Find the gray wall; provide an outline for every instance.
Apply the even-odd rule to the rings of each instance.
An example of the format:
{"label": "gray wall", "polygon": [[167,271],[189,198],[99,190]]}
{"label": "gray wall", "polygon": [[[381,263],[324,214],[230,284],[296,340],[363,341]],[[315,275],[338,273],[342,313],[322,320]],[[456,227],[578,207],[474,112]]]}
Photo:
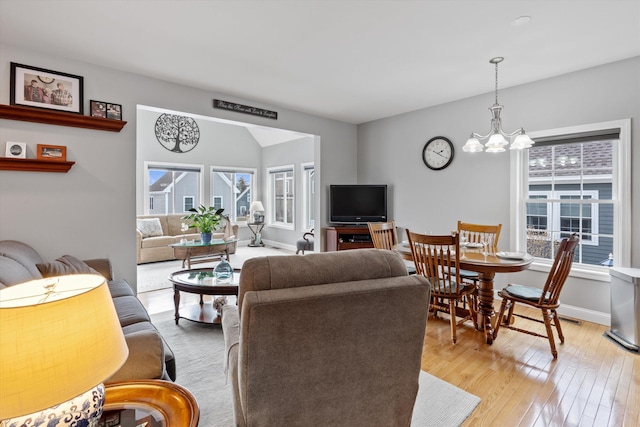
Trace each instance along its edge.
{"label": "gray wall", "polygon": [[268,168],[289,165],[294,165],[295,209],[294,220],[295,230],[291,230],[275,227],[266,227],[264,237],[267,241],[282,242],[294,248],[297,240],[301,238],[304,232],[303,221],[304,198],[303,197],[303,180],[301,168],[301,164],[314,162],[313,151],[314,153],[314,141],[312,137],[307,137],[302,139],[265,147],[263,150],[263,161],[260,176],[262,200],[266,210],[269,210],[267,196],[269,183]]}
{"label": "gray wall", "polygon": [[[0,44],[0,87],[8,89],[10,82],[9,61],[84,76],[84,107],[87,112],[90,99],[118,103],[123,106],[123,119],[128,122],[122,132],[115,133],[0,119],[0,144],[3,151],[6,141],[27,142],[29,157],[35,157],[36,143],[67,145],[67,158],[76,163],[67,174],[31,172],[0,171],[0,239],[14,239],[24,241],[37,249],[46,261],[68,253],[82,258],[109,257],[113,263],[116,277],[125,279],[136,287],[135,219],[136,213],[136,133],[137,123],[136,108],[138,104],[303,132],[319,136],[322,143],[314,145],[314,156],[321,168],[320,189],[332,183],[356,181],[356,126],[281,108],[277,106],[165,82],[65,58]],[[278,121],[211,108],[214,97],[277,111]],[[0,91],[0,103],[9,105],[9,91],[4,89]],[[327,207],[324,199],[320,207],[321,219],[326,223]]]}
{"label": "gray wall", "polygon": [[[494,155],[486,153],[463,153],[462,147],[472,131],[486,134],[490,123],[489,107],[494,99],[491,93],[364,124],[358,126],[358,183],[386,183],[390,185],[390,216],[401,227],[421,232],[447,233],[457,228],[457,220],[479,223],[502,223],[501,246],[510,243],[510,157],[508,152]],[[511,88],[500,89],[499,100],[503,106],[503,125],[508,132],[522,126],[529,132],[630,118],[632,122],[632,171],[637,171],[640,164],[640,57],[630,59]],[[570,278],[563,293],[563,305],[578,307],[571,312],[586,317],[594,313],[601,321],[610,312],[609,283],[584,279]],[[440,135],[447,137],[455,144],[456,152],[453,164],[443,171],[432,171],[423,164],[421,156],[424,144],[431,138]],[[640,195],[640,174],[632,172],[632,225],[632,266],[640,267]],[[497,287],[502,287],[507,280],[543,284],[546,276],[539,272],[527,272],[497,276]],[[402,230],[401,239],[407,239]]]}

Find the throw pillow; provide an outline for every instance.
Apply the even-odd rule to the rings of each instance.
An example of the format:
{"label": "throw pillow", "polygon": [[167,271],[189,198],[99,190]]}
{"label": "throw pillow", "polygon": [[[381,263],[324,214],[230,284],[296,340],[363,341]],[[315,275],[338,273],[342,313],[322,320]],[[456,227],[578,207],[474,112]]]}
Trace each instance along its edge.
{"label": "throw pillow", "polygon": [[36,266],[44,278],[48,277],[72,274],[101,274],[92,268],[83,261],[75,257],[69,255],[65,255],[52,262],[40,263],[36,264]]}
{"label": "throw pillow", "polygon": [[137,219],[137,228],[142,234],[143,238],[163,236],[163,232],[161,224],[159,218],[149,218],[147,219]]}

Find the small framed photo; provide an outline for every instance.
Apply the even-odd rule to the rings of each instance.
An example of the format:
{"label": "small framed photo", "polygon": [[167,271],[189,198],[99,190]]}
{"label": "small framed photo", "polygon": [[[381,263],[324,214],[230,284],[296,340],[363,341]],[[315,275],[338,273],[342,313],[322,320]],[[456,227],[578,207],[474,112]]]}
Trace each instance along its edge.
{"label": "small framed photo", "polygon": [[66,146],[47,145],[43,144],[37,144],[37,159],[43,160],[66,161]]}
{"label": "small framed photo", "polygon": [[119,104],[107,103],[106,106],[106,117],[110,119],[122,120],[122,106]]}
{"label": "small framed photo", "polygon": [[11,62],[10,77],[10,104],[64,111],[72,113],[83,114],[83,77],[65,73]]}
{"label": "small framed photo", "polygon": [[92,100],[90,102],[90,113],[92,117],[95,117],[106,118],[107,109],[106,105],[108,105],[104,102]]}
{"label": "small framed photo", "polygon": [[5,156],[11,158],[26,158],[26,143],[18,142],[6,142],[6,151]]}

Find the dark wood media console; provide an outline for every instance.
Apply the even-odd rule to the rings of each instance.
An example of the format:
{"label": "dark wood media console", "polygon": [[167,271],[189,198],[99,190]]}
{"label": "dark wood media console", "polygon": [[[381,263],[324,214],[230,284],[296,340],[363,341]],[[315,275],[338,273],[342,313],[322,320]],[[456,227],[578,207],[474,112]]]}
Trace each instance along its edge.
{"label": "dark wood media console", "polygon": [[373,248],[370,233],[367,225],[356,225],[352,226],[340,226],[328,227],[325,229],[326,237],[326,251],[334,251],[367,248]]}

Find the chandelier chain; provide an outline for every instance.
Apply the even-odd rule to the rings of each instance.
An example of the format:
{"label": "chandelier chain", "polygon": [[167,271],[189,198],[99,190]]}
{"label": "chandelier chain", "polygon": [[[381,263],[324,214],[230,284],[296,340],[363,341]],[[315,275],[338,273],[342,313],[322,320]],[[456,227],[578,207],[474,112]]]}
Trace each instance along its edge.
{"label": "chandelier chain", "polygon": [[498,105],[498,62],[496,62],[495,65],[495,104]]}

